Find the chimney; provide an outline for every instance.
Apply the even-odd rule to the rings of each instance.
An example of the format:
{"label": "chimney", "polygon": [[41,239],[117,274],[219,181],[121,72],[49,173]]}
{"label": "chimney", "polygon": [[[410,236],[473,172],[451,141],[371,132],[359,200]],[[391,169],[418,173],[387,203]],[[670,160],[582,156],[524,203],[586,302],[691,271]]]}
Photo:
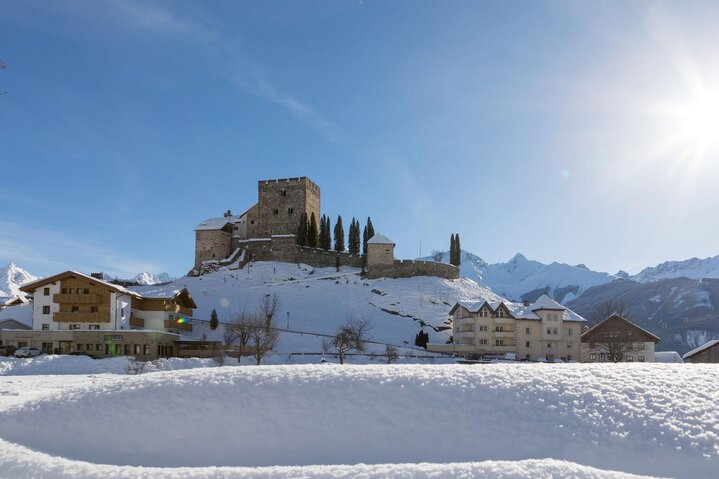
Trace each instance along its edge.
{"label": "chimney", "polygon": [[232,214],[231,210],[228,209],[226,213],[224,215],[225,218],[228,218],[232,216]]}
{"label": "chimney", "polygon": [[529,307],[531,303],[529,300],[525,300],[524,299],[523,304],[525,307]]}

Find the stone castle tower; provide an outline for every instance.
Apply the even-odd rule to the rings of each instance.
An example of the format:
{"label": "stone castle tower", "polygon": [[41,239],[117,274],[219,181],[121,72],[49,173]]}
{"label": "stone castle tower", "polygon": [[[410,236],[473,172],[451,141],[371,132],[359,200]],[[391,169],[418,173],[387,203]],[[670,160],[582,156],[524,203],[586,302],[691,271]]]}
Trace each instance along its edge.
{"label": "stone castle tower", "polygon": [[256,206],[256,222],[247,226],[247,238],[267,238],[273,235],[296,234],[302,214],[306,212],[308,220],[313,213],[319,225],[320,217],[320,188],[307,177],[270,180],[259,180],[258,185],[258,202]]}

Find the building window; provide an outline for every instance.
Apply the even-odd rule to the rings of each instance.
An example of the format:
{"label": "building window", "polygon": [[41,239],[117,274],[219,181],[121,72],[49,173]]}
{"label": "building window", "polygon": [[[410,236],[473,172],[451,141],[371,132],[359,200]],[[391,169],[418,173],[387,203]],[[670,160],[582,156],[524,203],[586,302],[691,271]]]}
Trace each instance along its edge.
{"label": "building window", "polygon": [[82,343],[78,343],[76,346],[77,351],[83,351],[84,349],[84,345]]}
{"label": "building window", "polygon": [[552,333],[556,335],[558,334],[558,328],[553,328],[553,329]]}
{"label": "building window", "polygon": [[590,353],[589,358],[590,361],[595,361],[596,359],[596,354],[594,353]]}
{"label": "building window", "polygon": [[641,350],[645,350],[645,343],[641,342],[643,343],[638,343],[638,349]]}
{"label": "building window", "polygon": [[274,215],[278,215],[279,213],[279,209],[275,208],[272,211]]}
{"label": "building window", "polygon": [[504,345],[504,341],[501,339],[496,339],[495,342],[495,346],[502,346]]}
{"label": "building window", "polygon": [[89,289],[87,288],[86,287],[83,291],[84,294],[89,294]]}
{"label": "building window", "polygon": [[80,329],[80,325],[76,324],[70,324],[69,327],[70,330],[76,330]]}
{"label": "building window", "polygon": [[150,345],[146,344],[144,346],[144,355],[150,355]]}
{"label": "building window", "polygon": [[525,334],[530,335],[531,335],[531,327],[530,329],[529,327],[525,329]]}
{"label": "building window", "polygon": [[531,345],[530,341],[526,341],[525,346],[526,348],[530,348],[530,343]]}
{"label": "building window", "polygon": [[50,306],[48,305],[44,306],[43,306],[42,310],[42,314],[50,314]]}
{"label": "building window", "polygon": [[573,329],[569,328],[567,330],[567,335],[570,336],[572,335],[572,330]]}
{"label": "building window", "polygon": [[94,324],[92,324],[88,326],[89,331],[90,330],[98,330],[100,329],[100,325]]}
{"label": "building window", "polygon": [[479,331],[488,331],[488,326],[486,325],[480,325],[479,327]]}
{"label": "building window", "polygon": [[488,340],[486,339],[480,339],[480,345],[486,345],[488,344]]}
{"label": "building window", "polygon": [[495,329],[496,332],[502,332],[504,331],[503,326],[496,326]]}
{"label": "building window", "polygon": [[43,323],[42,326],[42,330],[45,331],[49,330],[50,329],[49,327],[49,323]]}
{"label": "building window", "polygon": [[631,356],[627,356],[626,358],[626,362],[633,362],[633,357]]}
{"label": "building window", "polygon": [[550,328],[546,328],[548,329],[546,330],[547,334],[551,334],[551,330]]}
{"label": "building window", "polygon": [[547,348],[550,349],[552,348],[552,343],[547,343]]}
{"label": "building window", "polygon": [[639,356],[638,357],[638,362],[645,362],[645,356],[641,355]]}
{"label": "building window", "polygon": [[631,343],[626,343],[627,349],[628,350],[630,351],[635,349],[634,344],[634,343],[629,342]]}
{"label": "building window", "polygon": [[288,196],[287,195],[287,191],[283,189],[283,190],[280,191],[280,195],[284,197]]}
{"label": "building window", "polygon": [[68,294],[68,289],[66,288],[62,288],[61,291],[62,294]]}
{"label": "building window", "polygon": [[294,208],[293,207],[289,207],[288,210],[288,214],[291,214],[289,215],[293,214],[294,210]]}
{"label": "building window", "polygon": [[87,351],[91,351],[93,349],[93,345],[91,344],[86,344],[86,349]]}
{"label": "building window", "polygon": [[141,350],[140,351],[140,346],[139,344],[135,344],[133,345],[134,349],[134,353],[135,355],[139,355]]}
{"label": "building window", "polygon": [[102,351],[102,346],[104,346],[100,343],[96,344],[95,347],[96,351]]}
{"label": "building window", "polygon": [[91,306],[91,312],[93,313],[97,313],[98,311],[98,307],[96,306]]}
{"label": "building window", "polygon": [[50,288],[47,287],[43,289],[43,295],[45,296],[49,296],[50,294]]}
{"label": "building window", "polygon": [[78,312],[79,310],[79,306],[72,306],[71,308],[71,312]]}
{"label": "building window", "polygon": [[571,349],[571,344],[567,344],[567,349]]}

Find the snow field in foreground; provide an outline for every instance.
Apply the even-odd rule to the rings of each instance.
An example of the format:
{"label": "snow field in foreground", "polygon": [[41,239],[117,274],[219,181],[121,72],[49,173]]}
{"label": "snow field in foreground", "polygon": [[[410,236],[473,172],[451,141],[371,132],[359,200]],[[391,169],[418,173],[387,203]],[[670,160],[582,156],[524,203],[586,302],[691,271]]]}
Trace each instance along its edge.
{"label": "snow field in foreground", "polygon": [[[75,469],[91,467],[75,461],[133,466],[299,466],[366,463],[378,464],[424,463],[454,463],[472,461],[554,458],[595,467],[647,475],[700,478],[713,478],[719,464],[719,394],[716,387],[717,366],[689,365],[520,365],[499,364],[478,366],[279,366],[199,369],[107,378],[96,384],[84,384],[38,400],[10,406],[0,413],[1,439],[19,444],[0,443],[0,473],[33,464],[39,468],[64,466],[41,452],[68,458]],[[495,478],[486,463],[451,467],[473,468]],[[559,477],[608,477],[585,472]],[[535,474],[505,477],[557,477],[540,471]],[[368,478],[372,475],[381,466],[368,466]],[[424,474],[420,465],[414,464],[413,474]],[[22,445],[40,452],[28,454]],[[546,467],[542,460],[531,467]],[[40,431],[63,431],[57,435]]]}

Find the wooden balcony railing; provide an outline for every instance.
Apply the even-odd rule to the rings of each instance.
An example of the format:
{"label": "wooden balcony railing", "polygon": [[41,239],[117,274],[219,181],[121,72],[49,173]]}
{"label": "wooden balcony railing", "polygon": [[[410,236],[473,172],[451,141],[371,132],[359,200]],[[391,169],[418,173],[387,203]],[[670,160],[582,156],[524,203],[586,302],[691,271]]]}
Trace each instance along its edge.
{"label": "wooden balcony railing", "polygon": [[176,320],[164,320],[164,327],[167,329],[174,329],[184,331],[192,331],[192,325],[188,322],[183,322],[181,323]]}
{"label": "wooden balcony railing", "polygon": [[100,302],[99,295],[95,294],[53,294],[53,303],[89,304],[95,304]]}
{"label": "wooden balcony railing", "polygon": [[110,322],[110,312],[57,312],[53,314],[53,320],[57,322],[86,323],[99,323]]}

